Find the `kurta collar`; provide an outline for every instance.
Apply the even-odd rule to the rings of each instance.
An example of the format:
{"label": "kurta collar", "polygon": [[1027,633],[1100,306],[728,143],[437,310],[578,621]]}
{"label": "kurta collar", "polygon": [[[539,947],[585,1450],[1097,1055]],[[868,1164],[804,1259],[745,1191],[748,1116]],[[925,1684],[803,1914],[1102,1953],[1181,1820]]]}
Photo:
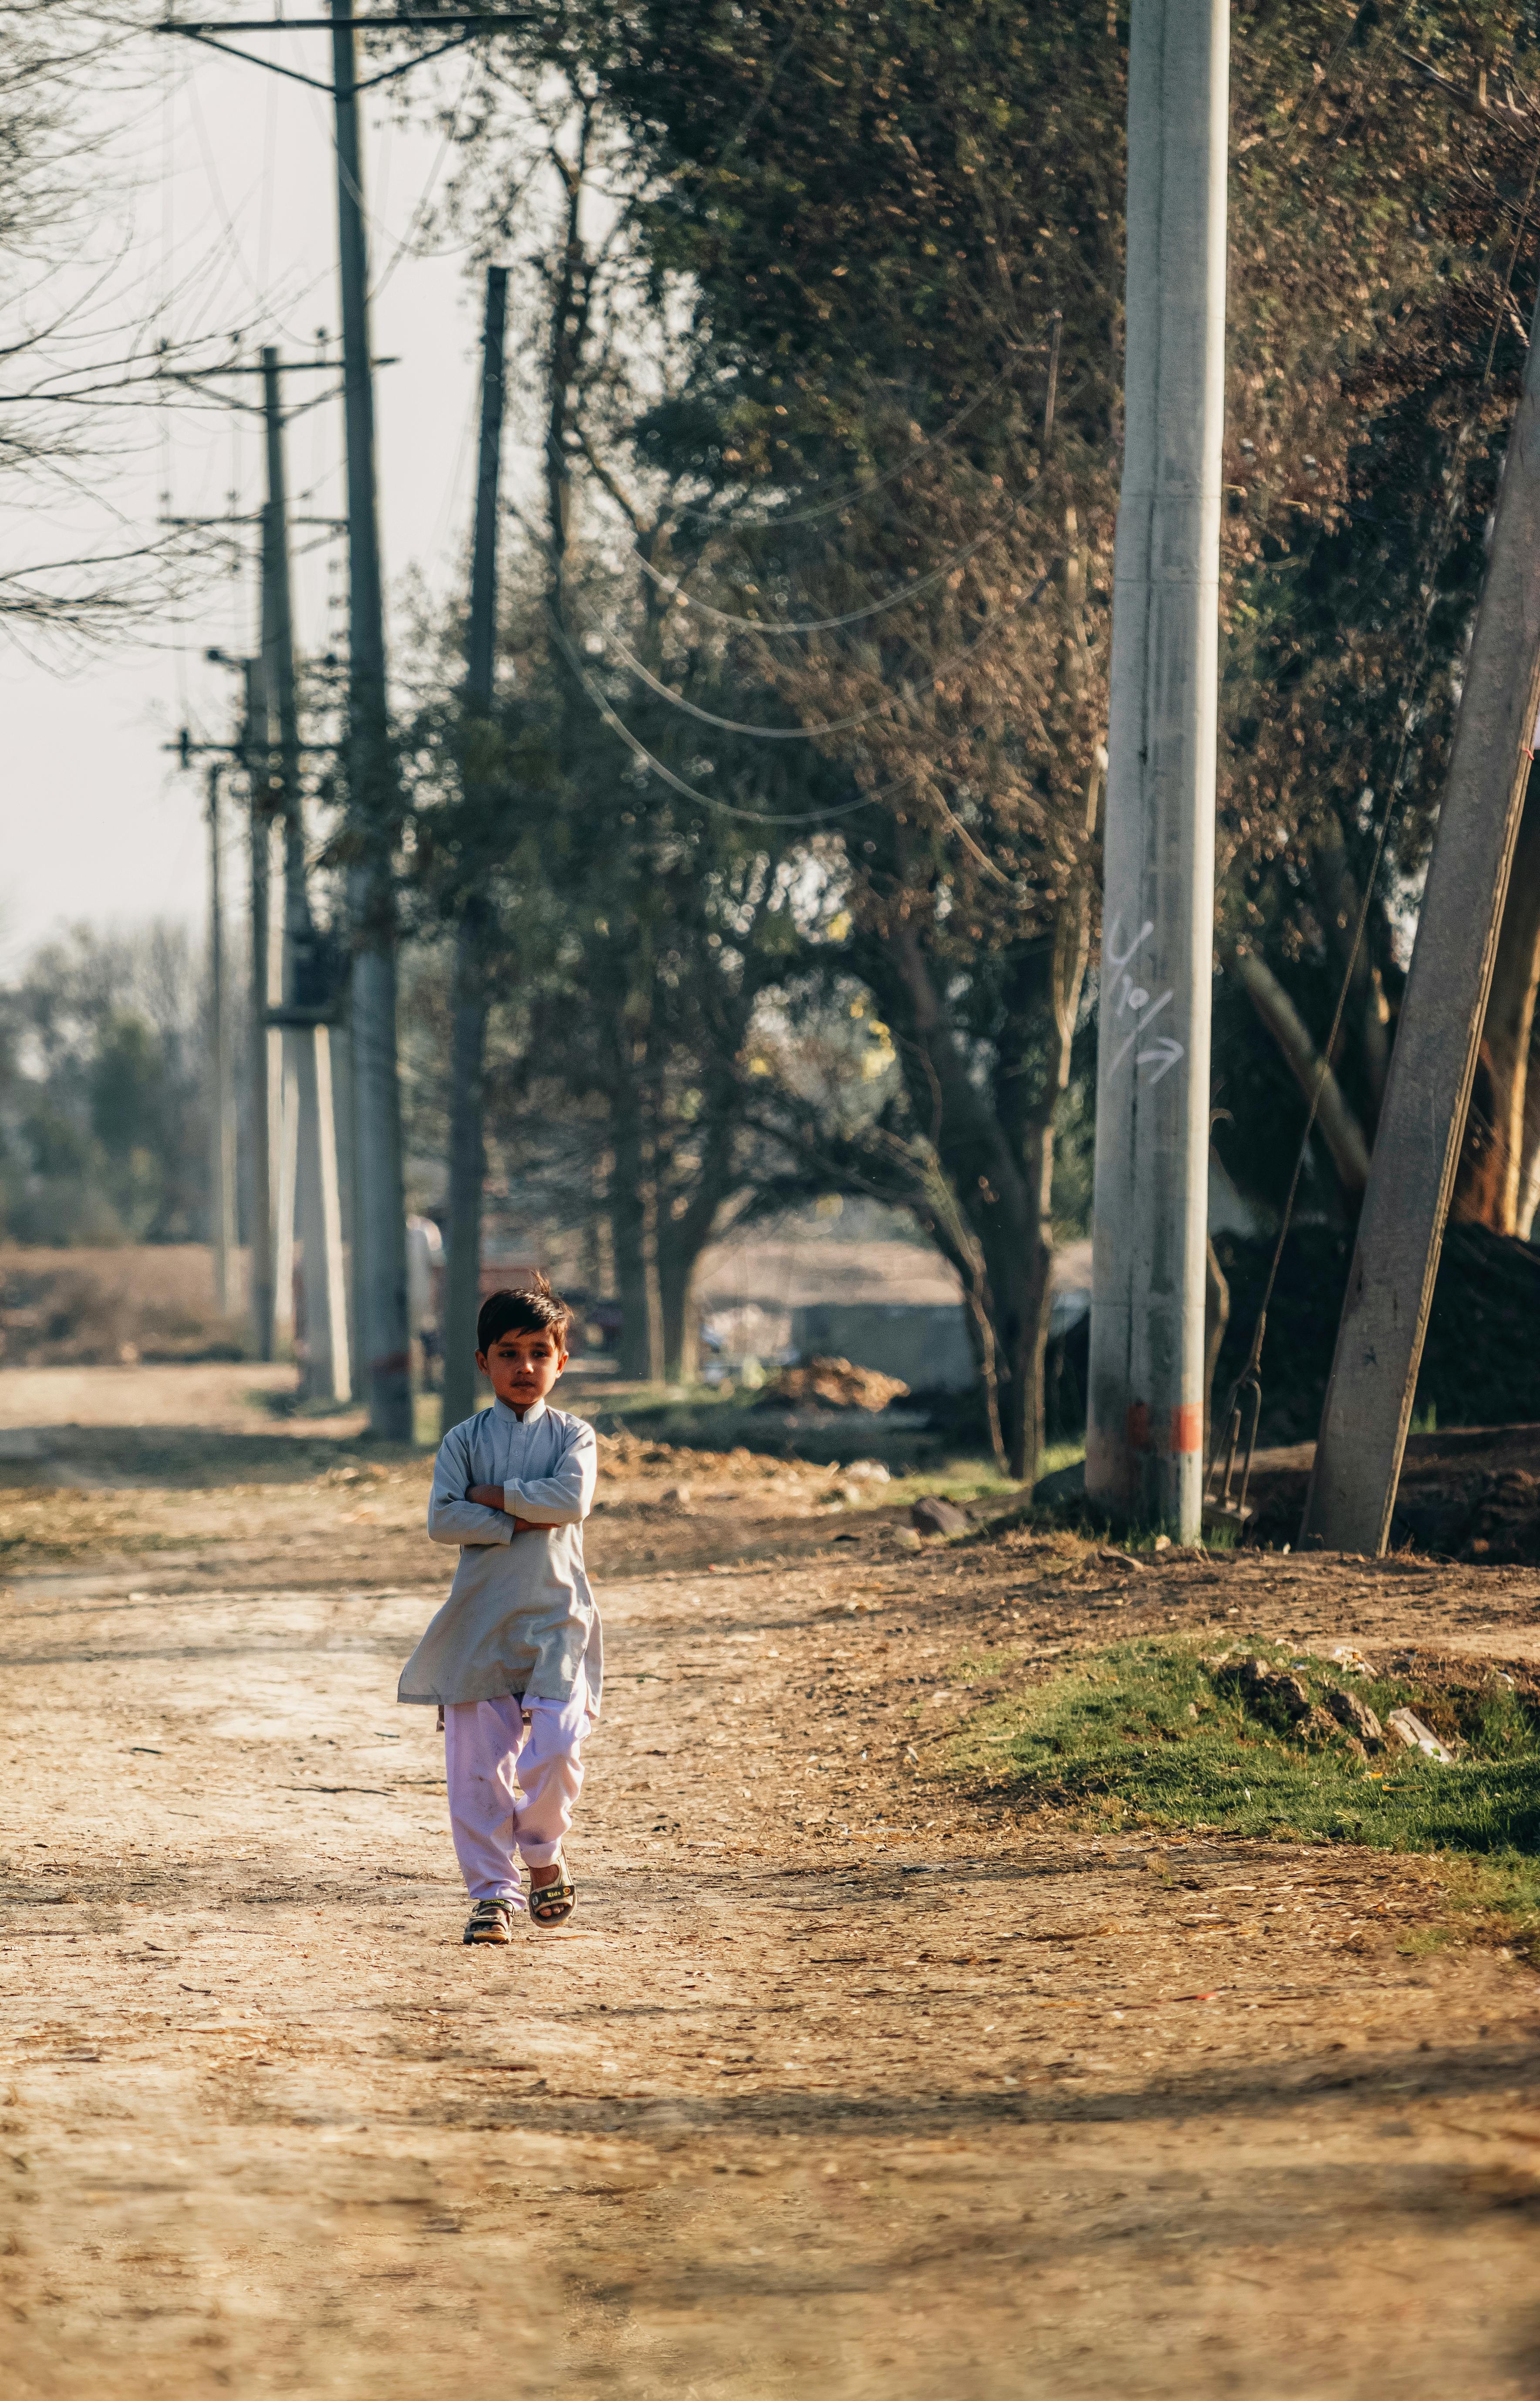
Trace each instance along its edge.
{"label": "kurta collar", "polygon": [[494,1401],[494,1410],[509,1422],[516,1426],[522,1425],[525,1428],[535,1425],[548,1414],[547,1404],[543,1397],[535,1402],[526,1411],[523,1420],[519,1420],[515,1411],[499,1398]]}

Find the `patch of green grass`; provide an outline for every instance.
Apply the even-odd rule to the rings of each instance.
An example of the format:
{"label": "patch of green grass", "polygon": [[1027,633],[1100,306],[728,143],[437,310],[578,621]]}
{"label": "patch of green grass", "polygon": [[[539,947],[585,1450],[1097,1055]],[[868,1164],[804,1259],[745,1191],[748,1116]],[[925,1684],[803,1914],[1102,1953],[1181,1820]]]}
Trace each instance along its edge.
{"label": "patch of green grass", "polygon": [[1409,1706],[1458,1756],[1445,1766],[1392,1743],[1365,1761],[1350,1748],[1345,1732],[1297,1731],[1277,1702],[1247,1702],[1192,1645],[1135,1641],[1117,1646],[1031,1690],[986,1706],[955,1740],[953,1766],[1011,1789],[1021,1802],[1084,1807],[1108,1819],[1261,1837],[1351,1842],[1398,1852],[1440,1854],[1461,1873],[1448,1885],[1454,1906],[1505,1918],[1509,1937],[1540,1938],[1540,1696],[1478,1663],[1437,1664],[1394,1676],[1347,1678],[1327,1662],[1300,1659],[1286,1647],[1257,1643],[1261,1656],[1295,1673],[1316,1704],[1332,1686],[1351,1691],[1384,1722],[1392,1709]]}

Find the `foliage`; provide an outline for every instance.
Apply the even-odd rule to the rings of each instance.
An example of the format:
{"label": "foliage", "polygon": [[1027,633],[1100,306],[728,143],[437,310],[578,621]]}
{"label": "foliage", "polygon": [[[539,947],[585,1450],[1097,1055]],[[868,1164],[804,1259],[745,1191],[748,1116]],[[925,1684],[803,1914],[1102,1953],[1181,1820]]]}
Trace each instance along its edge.
{"label": "foliage", "polygon": [[[1091,915],[1118,441],[1123,85],[1122,25],[1083,7],[844,10],[828,0],[670,1],[593,42],[593,70],[646,163],[635,213],[659,288],[681,294],[697,358],[682,387],[637,418],[634,454],[697,487],[668,527],[666,660],[657,683],[685,694],[691,667],[715,650],[748,721],[773,697],[817,744],[807,789],[828,808],[848,936],[821,971],[866,982],[897,1055],[878,1155],[844,1162],[862,1188],[900,1188],[977,1297],[981,1355],[997,1368],[1018,1470],[1035,1447],[1048,1236],[1043,1219]],[[1318,1029],[1350,949],[1386,790],[1398,793],[1390,856],[1403,890],[1420,872],[1451,729],[1461,645],[1480,572],[1480,529],[1522,354],[1510,295],[1529,275],[1522,142],[1468,79],[1463,58],[1520,56],[1528,34],[1511,9],[1397,20],[1299,0],[1235,14],[1229,423],[1223,585],[1227,740],[1221,781],[1221,954],[1248,949]],[[1252,1014],[1222,1011],[1221,1144],[1244,1187],[1277,1194],[1301,1107]],[[1372,1134],[1400,982],[1388,881],[1373,902],[1338,1063],[1352,1110]],[[830,1146],[795,1107],[785,1113],[804,1170],[838,1173]]]}
{"label": "foliage", "polygon": [[[904,1204],[958,1269],[1010,1463],[1029,1475],[1041,1436],[1052,1219],[1084,1224],[1092,1056],[1083,989],[1094,931],[1120,411],[1125,19],[1060,0],[1025,16],[990,0],[855,12],[824,0],[642,0],[505,39],[463,142],[457,206],[503,241],[526,239],[545,334],[528,379],[546,464],[545,574],[561,629],[547,662],[572,842],[564,858],[578,955],[552,980],[539,1043],[548,1112],[571,1066],[606,1129],[628,1087],[647,1095],[634,1144],[653,1230],[844,1188]],[[1313,1061],[1285,1054],[1274,995],[1322,1040],[1392,794],[1396,816],[1334,1063],[1347,1118],[1372,1134],[1401,982],[1397,921],[1422,873],[1522,337],[1533,249],[1523,114],[1496,81],[1529,62],[1531,32],[1512,7],[1347,10],[1329,0],[1240,0],[1233,21],[1229,416],[1225,457],[1220,952],[1226,974],[1217,1017],[1218,1143],[1242,1188],[1274,1201],[1288,1178]],[[793,861],[773,968],[749,1021],[724,1009],[703,946],[721,920],[682,897]],[[734,1127],[727,1197],[661,1187],[652,1163],[702,1156],[690,1122],[671,1126],[667,1091],[705,1092]],[[1320,1152],[1309,1198],[1352,1208],[1342,1158]],[[525,114],[502,101],[499,75],[536,96]]]}
{"label": "foliage", "polygon": [[200,971],[183,929],[158,924],[135,934],[115,935],[80,926],[34,953],[19,982],[0,997],[0,1181],[6,1232],[12,1240],[59,1246],[132,1241],[170,1242],[207,1238],[208,1133],[202,1075],[205,999]]}

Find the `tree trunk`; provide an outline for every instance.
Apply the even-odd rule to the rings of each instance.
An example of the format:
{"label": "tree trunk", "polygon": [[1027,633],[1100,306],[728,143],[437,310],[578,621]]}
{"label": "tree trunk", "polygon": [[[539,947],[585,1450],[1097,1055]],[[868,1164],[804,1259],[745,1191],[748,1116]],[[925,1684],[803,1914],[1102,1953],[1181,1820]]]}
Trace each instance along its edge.
{"label": "tree trunk", "polygon": [[1526,1080],[1525,1141],[1524,1164],[1514,1231],[1520,1241],[1531,1242],[1536,1214],[1540,1208],[1540,1063],[1533,1057],[1538,1034],[1532,1032],[1531,1055]]}
{"label": "tree trunk", "polygon": [[694,1293],[694,1280],[699,1253],[688,1255],[671,1243],[662,1249],[659,1263],[664,1379],[672,1385],[686,1385],[697,1381],[699,1349],[699,1310]]}
{"label": "tree trunk", "polygon": [[663,1368],[662,1312],[658,1263],[657,1189],[651,1141],[645,1131],[634,1085],[623,1089],[614,1112],[615,1173],[612,1181],[610,1206],[619,1298],[622,1315],[618,1358],[621,1376],[634,1380],[659,1381]]}
{"label": "tree trunk", "polygon": [[1343,1027],[1356,1041],[1368,1103],[1364,1125],[1371,1141],[1384,1092],[1390,1057],[1390,1030],[1383,986],[1370,955],[1367,925],[1365,941],[1355,946],[1363,899],[1351,869],[1338,819],[1329,812],[1315,845],[1312,870],[1331,953],[1340,974],[1351,972]]}
{"label": "tree trunk", "polygon": [[1536,1111],[1530,1100],[1529,1061],[1540,974],[1540,782],[1531,771],[1502,920],[1479,1053],[1451,1214],[1508,1235],[1516,1232],[1527,1202],[1527,1170],[1534,1146]]}
{"label": "tree trunk", "polygon": [[[669,1383],[683,1384],[696,1381],[699,1357],[699,1313],[694,1295],[694,1279],[700,1257],[714,1237],[722,1211],[741,1181],[736,1166],[738,1114],[735,1076],[725,1076],[709,1084],[703,1112],[705,1134],[692,1188],[678,1195],[673,1209],[660,1214],[658,1247],[663,1321],[664,1374]],[[745,995],[741,1005],[740,1040],[752,1012],[752,1003]]]}
{"label": "tree trunk", "polygon": [[457,940],[452,1055],[448,1228],[442,1317],[442,1426],[444,1433],[472,1414],[476,1406],[475,1333],[479,1310],[482,1200],[484,1173],[484,1114],[487,978],[483,953],[484,924],[482,903],[468,903]]}
{"label": "tree trunk", "polygon": [[1307,1102],[1316,1099],[1316,1122],[1347,1200],[1356,1203],[1365,1190],[1370,1158],[1363,1129],[1329,1064],[1325,1066],[1310,1034],[1289,996],[1265,962],[1255,952],[1236,951],[1226,963],[1248,995],[1261,1020],[1276,1043]]}
{"label": "tree trunk", "polygon": [[[1015,1323],[1015,1346],[1008,1401],[1008,1470],[1015,1480],[1029,1486],[1037,1480],[1045,1431],[1044,1365],[1051,1315],[1052,1235],[1029,1243],[1011,1311]],[[1050,1125],[1039,1129],[1040,1174],[1036,1180],[1051,1187],[1053,1132]],[[1045,1203],[1042,1222],[1050,1225]]]}

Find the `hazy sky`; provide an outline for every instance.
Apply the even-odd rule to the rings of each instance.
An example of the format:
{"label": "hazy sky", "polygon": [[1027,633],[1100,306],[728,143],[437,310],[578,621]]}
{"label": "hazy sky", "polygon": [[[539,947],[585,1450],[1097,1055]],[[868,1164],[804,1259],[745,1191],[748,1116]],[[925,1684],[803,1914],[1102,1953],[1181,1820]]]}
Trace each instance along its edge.
{"label": "hazy sky", "polygon": [[[228,738],[234,678],[202,661],[211,643],[244,652],[254,645],[256,601],[253,563],[213,580],[186,624],[124,642],[61,675],[10,648],[0,653],[0,700],[7,737],[7,874],[0,894],[0,972],[8,973],[40,939],[65,920],[127,921],[158,912],[201,921],[208,888],[202,788],[161,750],[184,720],[213,738]],[[331,111],[322,95],[176,39],[146,37],[147,75],[107,150],[107,171],[134,186],[131,203],[115,201],[118,252],[100,321],[151,316],[173,339],[250,327],[247,357],[265,337],[293,358],[312,353],[318,329],[338,328]],[[443,585],[463,559],[471,507],[480,293],[462,249],[428,258],[412,254],[418,209],[441,187],[452,153],[438,130],[387,121],[388,87],[366,119],[365,193],[370,214],[375,349],[401,359],[376,378],[382,525],[388,578],[396,591],[413,569]],[[131,525],[152,521],[166,483],[178,514],[255,509],[261,499],[260,426],[253,418],[145,401],[142,415],[120,416],[120,451],[96,476],[96,492]],[[309,411],[291,430],[289,473],[296,512],[334,514],[342,506],[341,402]],[[301,649],[322,650],[342,635],[343,546],[332,541],[297,564],[297,636]],[[253,38],[250,48],[319,76],[330,69],[326,34]],[[454,99],[466,67],[452,59],[435,89]],[[517,481],[525,468],[515,423],[504,468]],[[429,101],[435,70],[424,69],[408,85]],[[323,384],[309,374],[293,380],[292,400]]]}

